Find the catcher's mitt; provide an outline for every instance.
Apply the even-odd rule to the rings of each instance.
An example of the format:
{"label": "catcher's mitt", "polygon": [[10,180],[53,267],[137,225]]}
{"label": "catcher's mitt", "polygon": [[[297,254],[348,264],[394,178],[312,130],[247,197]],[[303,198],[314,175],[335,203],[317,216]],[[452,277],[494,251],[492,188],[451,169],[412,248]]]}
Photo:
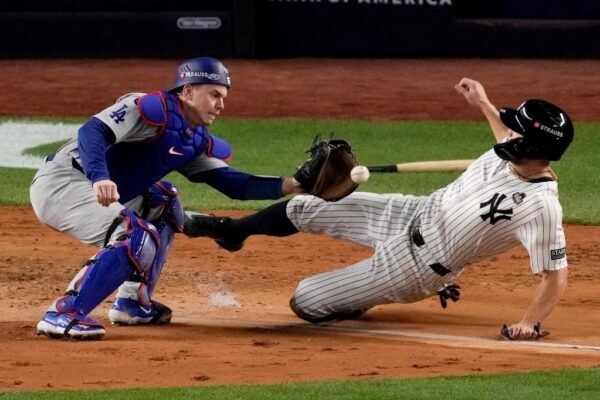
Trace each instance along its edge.
{"label": "catcher's mitt", "polygon": [[350,179],[350,173],[353,167],[357,166],[357,160],[349,142],[343,139],[333,139],[333,133],[329,140],[323,140],[318,134],[315,138],[311,147],[307,152],[311,154],[310,158],[304,162],[293,176],[302,186],[305,192],[328,201],[337,201],[345,197],[354,191],[359,186]]}

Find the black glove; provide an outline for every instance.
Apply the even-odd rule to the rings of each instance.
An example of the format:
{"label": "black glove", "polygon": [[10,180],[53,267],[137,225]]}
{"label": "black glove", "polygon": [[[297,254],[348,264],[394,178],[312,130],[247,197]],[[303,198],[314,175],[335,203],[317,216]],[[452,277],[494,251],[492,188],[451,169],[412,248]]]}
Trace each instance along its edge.
{"label": "black glove", "polygon": [[301,185],[305,192],[328,201],[338,201],[354,191],[359,186],[351,180],[350,175],[351,169],[357,165],[356,157],[349,142],[343,139],[333,139],[333,133],[330,139],[326,140],[321,139],[320,136],[316,136],[311,147],[308,151],[311,156],[295,173],[294,177]]}
{"label": "black glove", "polygon": [[454,302],[458,301],[460,298],[460,290],[459,292],[460,286],[457,284],[452,283],[450,284],[445,284],[445,286],[437,290],[437,294],[438,294],[441,305],[442,308],[446,308],[448,298]]}

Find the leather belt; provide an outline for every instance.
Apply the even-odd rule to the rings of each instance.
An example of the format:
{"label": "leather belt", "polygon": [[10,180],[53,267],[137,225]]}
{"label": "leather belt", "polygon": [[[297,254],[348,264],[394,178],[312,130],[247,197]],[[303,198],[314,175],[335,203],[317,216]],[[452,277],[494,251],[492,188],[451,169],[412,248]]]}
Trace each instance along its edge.
{"label": "leather belt", "polygon": [[[75,158],[71,158],[72,167],[78,170],[82,173],[84,173],[82,166],[77,162]],[[51,161],[55,158],[56,154],[57,153],[51,153],[46,157],[45,162],[47,162]]]}
{"label": "leather belt", "polygon": [[422,247],[425,243],[424,239],[421,233],[421,227],[420,222],[418,219],[413,226],[411,230],[411,237],[414,244],[419,247]]}
{"label": "leather belt", "polygon": [[[420,219],[416,219],[411,229],[411,238],[413,243],[418,247],[422,247],[425,243],[424,239],[421,232],[421,226]],[[444,276],[452,272],[452,271],[448,269],[439,263],[433,263],[428,266],[437,274],[441,276]]]}

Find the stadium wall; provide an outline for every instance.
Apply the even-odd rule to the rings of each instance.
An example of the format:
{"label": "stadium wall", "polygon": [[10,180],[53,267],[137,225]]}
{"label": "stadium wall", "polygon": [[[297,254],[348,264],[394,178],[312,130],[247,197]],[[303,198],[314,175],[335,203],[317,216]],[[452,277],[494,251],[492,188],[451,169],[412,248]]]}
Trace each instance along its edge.
{"label": "stadium wall", "polygon": [[493,57],[596,58],[600,56],[600,0],[273,0],[77,0],[30,0],[26,1],[0,0],[0,45],[2,57],[126,57],[181,58],[202,54],[224,57]]}

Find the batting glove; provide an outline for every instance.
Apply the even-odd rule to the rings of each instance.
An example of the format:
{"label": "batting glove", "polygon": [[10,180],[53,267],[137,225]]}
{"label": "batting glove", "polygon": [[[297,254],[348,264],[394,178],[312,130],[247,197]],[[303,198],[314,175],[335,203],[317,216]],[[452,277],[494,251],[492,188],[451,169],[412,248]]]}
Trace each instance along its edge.
{"label": "batting glove", "polygon": [[456,303],[460,298],[460,290],[459,292],[460,287],[458,284],[450,283],[451,284],[446,284],[441,288],[437,290],[437,294],[438,294],[441,305],[441,307],[445,309],[447,306],[447,300],[449,299]]}

